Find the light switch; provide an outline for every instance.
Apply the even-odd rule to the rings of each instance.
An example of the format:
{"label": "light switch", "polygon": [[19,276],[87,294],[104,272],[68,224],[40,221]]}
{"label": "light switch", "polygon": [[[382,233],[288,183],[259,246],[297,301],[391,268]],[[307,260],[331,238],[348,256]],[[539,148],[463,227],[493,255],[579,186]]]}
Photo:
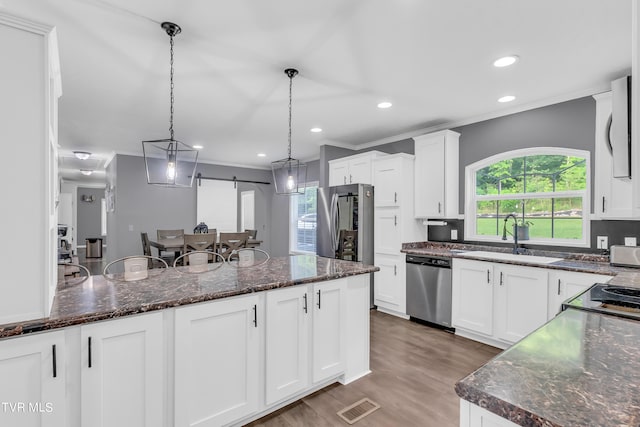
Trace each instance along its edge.
{"label": "light switch", "polygon": [[624,242],[625,246],[637,246],[637,238],[635,237],[625,237]]}
{"label": "light switch", "polygon": [[129,231],[134,231],[134,227],[133,225],[129,225],[128,227]]}

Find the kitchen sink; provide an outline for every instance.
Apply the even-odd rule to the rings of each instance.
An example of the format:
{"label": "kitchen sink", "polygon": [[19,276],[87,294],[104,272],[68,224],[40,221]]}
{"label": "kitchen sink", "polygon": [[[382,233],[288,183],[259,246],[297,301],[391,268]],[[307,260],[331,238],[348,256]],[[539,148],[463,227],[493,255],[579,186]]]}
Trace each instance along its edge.
{"label": "kitchen sink", "polygon": [[548,264],[564,260],[561,258],[527,255],[485,251],[466,251],[468,252],[458,253],[457,256],[464,257],[477,257],[495,260],[516,261],[520,263],[541,264]]}

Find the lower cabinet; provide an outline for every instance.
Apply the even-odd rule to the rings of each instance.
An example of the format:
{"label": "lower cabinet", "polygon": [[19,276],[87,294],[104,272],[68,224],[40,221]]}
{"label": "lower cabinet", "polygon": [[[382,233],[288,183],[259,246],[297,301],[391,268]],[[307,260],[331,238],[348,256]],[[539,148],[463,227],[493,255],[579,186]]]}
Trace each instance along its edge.
{"label": "lower cabinet", "polygon": [[585,290],[596,283],[605,283],[611,280],[612,276],[589,273],[575,272],[554,270],[549,272],[549,294],[548,319],[550,319],[560,312],[562,303]]}
{"label": "lower cabinet", "polygon": [[266,328],[265,339],[266,351],[265,355],[266,373],[266,404],[270,405],[301,392],[310,385],[310,367],[309,363],[311,320],[313,309],[312,295],[307,285],[271,291],[266,294]]}
{"label": "lower cabinet", "polygon": [[405,259],[404,255],[379,254],[375,253],[375,265],[379,267],[380,271],[374,276],[375,283],[374,288],[374,301],[376,305],[384,309],[391,310],[400,313],[406,313],[406,281],[405,276],[406,272]]}
{"label": "lower cabinet", "polygon": [[460,427],[516,427],[518,425],[489,411],[476,405],[464,400],[460,400]]}
{"label": "lower cabinet", "polygon": [[89,324],[81,327],[81,414],[82,426],[129,426],[152,427],[163,425],[164,416],[164,339],[163,316],[161,312],[128,317],[120,319]]}
{"label": "lower cabinet", "polygon": [[494,297],[493,274],[494,269],[493,264],[481,261],[453,259],[452,264],[452,325],[456,328],[460,328],[487,335],[493,335],[493,301]]}
{"label": "lower cabinet", "polygon": [[55,331],[8,339],[0,342],[0,376],[2,383],[0,387],[0,425],[16,427],[61,427],[67,425],[65,418],[66,408],[65,394],[66,377],[65,336],[64,331]]}
{"label": "lower cabinet", "polygon": [[313,305],[312,362],[313,369],[312,378],[314,383],[329,379],[342,373],[345,369],[345,361],[346,347],[344,330],[346,314],[346,307],[344,294],[347,286],[347,278],[333,281],[313,284],[314,307]]}
{"label": "lower cabinet", "polygon": [[259,365],[261,358],[259,354],[263,314],[259,296],[255,294],[183,307],[175,310],[175,425],[183,427],[188,426],[218,426],[240,419],[257,411],[259,404]]}

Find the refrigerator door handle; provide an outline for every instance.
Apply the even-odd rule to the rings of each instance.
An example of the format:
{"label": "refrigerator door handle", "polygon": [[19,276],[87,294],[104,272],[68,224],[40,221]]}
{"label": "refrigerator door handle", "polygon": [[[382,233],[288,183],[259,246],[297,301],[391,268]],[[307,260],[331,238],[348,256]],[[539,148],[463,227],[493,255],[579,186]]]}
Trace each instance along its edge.
{"label": "refrigerator door handle", "polygon": [[338,231],[337,232],[338,224],[338,194],[334,193],[331,198],[330,220],[329,222],[330,228],[329,232],[330,232],[332,252],[334,255],[337,249]]}

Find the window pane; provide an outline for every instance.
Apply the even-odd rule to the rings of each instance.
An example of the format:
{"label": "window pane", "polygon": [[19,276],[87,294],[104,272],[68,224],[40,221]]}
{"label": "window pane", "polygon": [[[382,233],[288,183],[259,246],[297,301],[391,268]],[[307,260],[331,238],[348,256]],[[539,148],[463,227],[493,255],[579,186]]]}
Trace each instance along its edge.
{"label": "window pane", "polygon": [[529,233],[531,238],[582,239],[582,224],[583,220],[582,209],[582,200],[579,196],[575,198],[558,198],[540,199],[529,201],[526,206],[526,210],[525,219],[531,223]]}
{"label": "window pane", "polygon": [[476,172],[476,195],[501,194],[538,193],[548,193],[556,191],[579,190],[586,190],[586,163],[584,158],[560,155],[534,155],[514,158],[500,161],[481,169]]}
{"label": "window pane", "polygon": [[501,219],[498,218],[497,211],[498,201],[479,201],[476,206],[476,234],[481,235],[494,236],[499,234]]}
{"label": "window pane", "polygon": [[291,241],[291,251],[316,252],[316,239],[317,186],[307,186],[303,195],[291,196],[290,200],[291,206],[291,227],[290,231]]}

